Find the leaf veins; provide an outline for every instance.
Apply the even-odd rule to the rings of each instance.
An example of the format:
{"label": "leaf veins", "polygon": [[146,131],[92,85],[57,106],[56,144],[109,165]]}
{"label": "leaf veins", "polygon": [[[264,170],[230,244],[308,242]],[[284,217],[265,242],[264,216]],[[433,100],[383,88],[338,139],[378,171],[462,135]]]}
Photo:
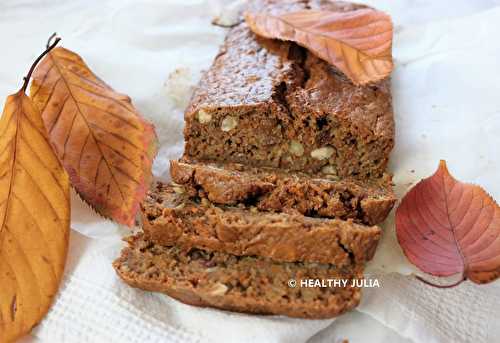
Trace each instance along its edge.
{"label": "leaf veins", "polygon": [[53,151],[47,138],[40,113],[22,90],[8,97],[0,123],[0,211],[0,342],[10,342],[29,332],[46,314],[54,298],[63,274],[68,245],[70,216],[69,179]]}
{"label": "leaf veins", "polygon": [[93,74],[80,56],[64,48],[56,48],[48,54],[35,71],[30,93],[34,103],[40,111],[52,145],[68,173],[72,184],[83,199],[104,216],[126,225],[133,226],[136,213],[151,181],[151,168],[153,159],[156,153],[156,137],[153,126],[145,121],[132,104],[129,97],[118,93]]}
{"label": "leaf veins", "polygon": [[396,212],[396,228],[398,240],[404,252],[411,262],[423,271],[436,276],[449,276],[462,273],[462,281],[467,278],[476,283],[486,283],[496,280],[500,275],[500,208],[490,195],[479,186],[463,183],[454,179],[449,173],[445,162],[441,161],[438,169],[434,175],[421,181],[406,194]]}
{"label": "leaf veins", "polygon": [[268,38],[292,41],[306,48],[319,57],[333,65],[345,74],[354,84],[361,85],[382,80],[390,74],[393,68],[392,53],[392,45],[393,27],[390,17],[384,13],[370,8],[363,8],[344,12],[339,12],[319,10],[305,10],[277,15],[268,13],[245,13],[245,19],[251,30],[258,35]]}

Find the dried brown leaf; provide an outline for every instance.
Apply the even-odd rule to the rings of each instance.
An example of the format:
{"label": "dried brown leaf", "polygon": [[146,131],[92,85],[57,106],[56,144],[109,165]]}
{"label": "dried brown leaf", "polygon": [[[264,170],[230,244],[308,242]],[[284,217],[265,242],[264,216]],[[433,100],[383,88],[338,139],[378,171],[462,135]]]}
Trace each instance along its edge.
{"label": "dried brown leaf", "polygon": [[153,126],[145,121],[133,105],[129,97],[116,92],[95,75],[77,54],[63,48],[56,48],[47,55],[37,68],[34,74],[30,94],[35,104],[40,111],[52,145],[68,173],[72,184],[83,199],[104,216],[126,225],[132,226],[141,201],[143,199],[151,181],[151,168],[153,159],[156,153],[156,137]]}
{"label": "dried brown leaf", "polygon": [[393,27],[390,17],[384,13],[370,8],[365,8],[344,12],[337,12],[317,10],[306,10],[276,15],[265,13],[245,13],[245,19],[252,31],[261,36],[268,38],[292,41],[306,48],[319,57],[335,66],[357,85],[362,85],[384,79],[391,73],[393,68],[392,53],[392,45]]}

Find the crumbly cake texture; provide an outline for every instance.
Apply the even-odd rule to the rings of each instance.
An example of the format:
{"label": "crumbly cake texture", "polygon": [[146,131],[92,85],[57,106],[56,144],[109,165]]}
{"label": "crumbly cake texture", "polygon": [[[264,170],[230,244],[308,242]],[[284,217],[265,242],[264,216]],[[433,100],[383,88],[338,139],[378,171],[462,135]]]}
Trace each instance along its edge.
{"label": "crumbly cake texture", "polygon": [[[230,30],[224,43],[212,66],[202,78],[185,113],[185,156],[196,159],[242,163],[249,166],[282,168],[310,173],[326,172],[342,177],[353,176],[362,179],[381,176],[384,172],[394,143],[394,124],[389,79],[366,86],[356,86],[334,67],[293,43],[258,38],[243,22]],[[343,11],[357,7],[349,4],[325,1],[268,1],[251,2],[250,11],[264,10],[275,13],[308,8],[326,8],[336,11]]]}
{"label": "crumbly cake texture", "polygon": [[240,256],[249,256],[256,255],[270,258],[276,261],[287,262],[303,261],[334,264],[341,267],[355,263],[363,264],[373,257],[382,231],[378,226],[367,226],[348,221],[333,219],[311,218],[298,214],[260,212],[254,207],[249,207],[242,204],[238,206],[216,206],[203,198],[191,198],[182,187],[158,183],[155,190],[149,193],[142,206],[143,231],[150,240],[161,245],[171,246],[175,245],[187,250],[197,248],[228,253]]}
{"label": "crumbly cake texture", "polygon": [[[311,263],[278,263],[262,257],[239,257],[228,254],[194,249],[187,252],[176,247],[168,247],[157,245],[147,240],[141,235],[128,238],[128,245],[114,263],[114,267],[120,277],[131,286],[150,291],[162,292],[184,303],[199,306],[208,306],[226,310],[258,314],[272,314],[303,318],[330,318],[341,314],[357,306],[360,300],[360,289],[351,285],[352,279],[359,279],[363,277],[357,266],[339,268],[332,265]],[[288,282],[291,278],[299,282],[306,279],[323,280],[347,280],[347,286],[317,287],[289,287]]]}
{"label": "crumbly cake texture", "polygon": [[[296,44],[256,37],[243,21],[230,30],[212,66],[202,78],[185,113],[185,151],[182,160],[171,162],[172,185],[158,184],[142,204],[143,233],[127,238],[128,245],[114,264],[117,273],[129,285],[146,290],[162,292],[185,303],[247,313],[284,315],[302,318],[330,318],[356,307],[360,300],[361,289],[353,286],[350,281],[363,278],[364,264],[372,258],[382,231],[373,225],[384,220],[395,202],[391,181],[385,170],[394,142],[394,126],[389,79],[365,86],[355,86],[337,69]],[[278,14],[302,9],[324,9],[341,12],[367,7],[339,1],[319,0],[254,0],[249,2],[248,11]],[[328,287],[300,287],[300,280],[345,280],[347,284]],[[289,279],[298,281],[297,287],[289,287]]]}
{"label": "crumbly cake texture", "polygon": [[392,177],[386,173],[380,178],[362,181],[351,178],[339,180],[337,176],[326,174],[313,175],[297,172],[289,172],[280,169],[261,167],[250,167],[235,163],[207,163],[185,160],[170,162],[170,171],[173,181],[186,187],[190,195],[204,197],[217,204],[233,205],[239,203],[251,204],[263,211],[294,212],[313,217],[337,218],[346,220],[351,219],[357,222],[372,225],[378,224],[385,219],[395,203],[396,199],[392,189]]}

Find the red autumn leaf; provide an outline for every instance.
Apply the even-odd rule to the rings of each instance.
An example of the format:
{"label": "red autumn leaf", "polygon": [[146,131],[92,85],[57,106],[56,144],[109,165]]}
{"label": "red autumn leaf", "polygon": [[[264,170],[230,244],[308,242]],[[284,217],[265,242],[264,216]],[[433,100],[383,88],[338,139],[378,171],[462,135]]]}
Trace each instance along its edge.
{"label": "red autumn leaf", "polygon": [[292,41],[306,48],[319,57],[338,68],[355,84],[360,85],[378,81],[387,77],[393,69],[392,52],[392,46],[393,26],[390,17],[385,13],[369,8],[365,8],[344,12],[316,10],[306,10],[276,15],[268,13],[245,13],[245,19],[251,30],[258,35],[268,38]]}
{"label": "red autumn leaf", "polygon": [[396,229],[398,240],[404,252],[410,261],[423,271],[436,276],[449,276],[461,273],[463,277],[461,281],[468,279],[479,284],[491,282],[500,277],[500,208],[492,197],[480,187],[455,180],[448,171],[445,161],[441,161],[438,169],[434,175],[421,181],[408,192],[396,212]]}

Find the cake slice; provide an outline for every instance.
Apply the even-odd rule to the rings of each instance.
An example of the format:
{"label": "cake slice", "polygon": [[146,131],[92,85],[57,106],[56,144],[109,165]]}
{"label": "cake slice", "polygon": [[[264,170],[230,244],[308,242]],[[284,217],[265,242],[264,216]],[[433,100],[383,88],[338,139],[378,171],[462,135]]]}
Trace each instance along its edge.
{"label": "cake slice", "polygon": [[[323,170],[332,171],[339,177],[356,177],[362,179],[382,176],[385,171],[390,153],[394,144],[394,123],[389,79],[365,86],[356,86],[333,66],[293,43],[257,38],[243,21],[228,32],[225,42],[210,68],[202,78],[185,113],[185,156],[192,159],[242,163],[248,166],[281,168],[315,174]],[[270,1],[258,0],[251,2],[251,10],[276,13],[309,8],[326,8],[331,11],[343,11],[355,9],[360,6],[333,1]]]}
{"label": "cake slice", "polygon": [[[351,282],[363,278],[360,266],[351,266],[340,268],[333,265],[310,263],[278,263],[265,258],[253,257],[238,257],[233,255],[217,252],[210,253],[202,250],[195,249],[188,251],[182,250],[177,247],[167,247],[155,244],[145,239],[143,234],[128,238],[128,245],[114,263],[115,270],[124,281],[131,286],[150,291],[162,292],[184,303],[197,306],[207,306],[226,310],[258,314],[272,314],[303,318],[328,318],[336,316],[355,307],[360,302],[361,290]],[[324,282],[326,287],[305,287],[302,283],[307,280]],[[296,281],[295,288],[292,284],[289,280]]]}
{"label": "cake slice", "polygon": [[289,172],[281,169],[261,167],[249,167],[234,163],[220,163],[200,162],[183,160],[170,162],[170,172],[173,181],[186,187],[190,195],[207,197],[211,201],[217,204],[233,205],[239,203],[252,204],[262,211],[297,212],[307,216],[345,219],[352,219],[357,222],[372,225],[378,224],[385,219],[395,203],[396,199],[392,189],[392,180],[390,175],[385,174],[380,178],[361,181],[350,178],[340,180],[335,174],[321,173],[315,176],[297,172]]}
{"label": "cake slice", "polygon": [[158,183],[155,190],[149,193],[142,205],[142,219],[144,232],[149,239],[158,244],[168,246],[175,245],[187,250],[194,248],[201,248],[210,251],[218,251],[240,256],[261,256],[270,258],[276,261],[289,262],[302,261],[334,264],[340,267],[354,263],[363,264],[372,258],[381,235],[381,229],[375,226],[366,226],[347,221],[332,219],[309,218],[299,214],[259,212],[255,207],[247,207],[242,204],[235,206],[215,206],[204,198],[191,198],[181,186],[175,186]]}

